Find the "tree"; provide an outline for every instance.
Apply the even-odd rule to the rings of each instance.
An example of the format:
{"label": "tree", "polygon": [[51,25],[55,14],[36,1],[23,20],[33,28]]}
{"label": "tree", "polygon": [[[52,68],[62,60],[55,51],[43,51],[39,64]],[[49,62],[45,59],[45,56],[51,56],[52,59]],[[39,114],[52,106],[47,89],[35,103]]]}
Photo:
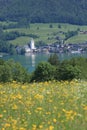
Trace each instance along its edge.
{"label": "tree", "polygon": [[53,25],[51,24],[50,23],[49,28],[53,28]]}
{"label": "tree", "polygon": [[21,55],[24,55],[25,53],[25,49],[23,47],[20,52]]}
{"label": "tree", "polygon": [[24,17],[25,18],[21,18],[18,24],[18,26],[23,27],[29,28],[28,27],[30,28],[30,23],[28,19]]}
{"label": "tree", "polygon": [[68,31],[65,35],[65,40],[69,39],[71,37],[78,35],[78,31]]}
{"label": "tree", "polygon": [[58,28],[61,28],[61,25],[59,23]]}
{"label": "tree", "polygon": [[10,66],[12,76],[12,80],[13,80],[20,82],[24,82],[22,83],[26,82],[29,82],[30,80],[30,75],[28,71],[27,73],[27,71],[20,63],[16,62],[13,61],[15,60],[10,60],[6,61],[6,63],[9,67]]}
{"label": "tree", "polygon": [[10,66],[9,66],[5,63],[2,65],[0,65],[0,82],[7,82],[11,81],[12,77],[11,70]]}
{"label": "tree", "polygon": [[57,80],[71,80],[75,78],[77,79],[80,78],[81,75],[81,71],[78,65],[76,64],[74,67],[71,63],[70,65],[70,61],[66,60],[64,61],[63,61],[57,69],[56,76]]}
{"label": "tree", "polygon": [[39,47],[47,45],[44,41],[41,40],[41,41],[36,42],[36,47]]}
{"label": "tree", "polygon": [[50,63],[46,62],[40,62],[36,68],[33,75],[32,80],[39,81],[46,81],[53,80],[54,79],[54,75],[55,69]]}
{"label": "tree", "polygon": [[72,58],[69,62],[71,65],[75,67],[75,66],[79,66],[77,67],[79,68],[81,72],[81,77],[80,75],[81,79],[87,79],[87,58],[79,57],[77,58]]}
{"label": "tree", "polygon": [[64,0],[46,0],[40,1],[42,0],[36,0],[36,1],[36,5],[34,0],[1,0],[0,0],[0,20],[3,21],[8,20],[12,21],[21,22],[23,18],[24,19],[23,21],[25,24],[26,26],[26,19],[31,22],[34,23],[38,22],[39,23],[47,23],[51,22],[55,23],[65,23],[78,24],[82,25],[83,24],[87,24],[87,4],[86,0],[66,0],[66,2],[64,2]]}

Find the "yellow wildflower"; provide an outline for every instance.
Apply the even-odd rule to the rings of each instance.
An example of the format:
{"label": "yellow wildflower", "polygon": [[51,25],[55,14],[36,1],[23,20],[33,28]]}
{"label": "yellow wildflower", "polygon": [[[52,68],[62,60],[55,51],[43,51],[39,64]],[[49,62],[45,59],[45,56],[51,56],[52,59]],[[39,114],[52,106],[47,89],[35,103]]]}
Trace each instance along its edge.
{"label": "yellow wildflower", "polygon": [[53,121],[55,123],[58,121],[54,118]]}
{"label": "yellow wildflower", "polygon": [[10,125],[11,124],[7,123],[6,122],[5,127],[10,127]]}
{"label": "yellow wildflower", "polygon": [[68,111],[64,109],[62,111],[64,112],[67,120],[69,120],[69,119],[73,120],[76,115],[76,112],[75,112],[71,110]]}
{"label": "yellow wildflower", "polygon": [[43,125],[39,125],[39,128],[42,129],[43,127]]}
{"label": "yellow wildflower", "polygon": [[49,125],[49,130],[53,130],[54,128],[55,127],[51,125],[50,127]]}
{"label": "yellow wildflower", "polygon": [[20,130],[26,130],[26,129],[22,127],[20,128],[18,129]]}
{"label": "yellow wildflower", "polygon": [[40,111],[43,109],[42,107],[38,107],[37,110]]}
{"label": "yellow wildflower", "polygon": [[33,97],[40,100],[41,100],[45,97],[44,96],[39,94],[37,94]]}
{"label": "yellow wildflower", "polygon": [[87,106],[84,106],[83,109],[86,110],[87,110]]}
{"label": "yellow wildflower", "polygon": [[4,115],[0,114],[0,118],[4,117],[2,116]]}
{"label": "yellow wildflower", "polygon": [[13,111],[14,110],[18,109],[17,105],[15,103],[12,107]]}
{"label": "yellow wildflower", "polygon": [[22,96],[23,95],[19,94],[16,96],[18,99],[22,99]]}
{"label": "yellow wildflower", "polygon": [[36,126],[37,127],[34,123],[32,126],[33,127],[32,130],[36,130]]}
{"label": "yellow wildflower", "polygon": [[5,128],[0,129],[3,130],[5,130]]}

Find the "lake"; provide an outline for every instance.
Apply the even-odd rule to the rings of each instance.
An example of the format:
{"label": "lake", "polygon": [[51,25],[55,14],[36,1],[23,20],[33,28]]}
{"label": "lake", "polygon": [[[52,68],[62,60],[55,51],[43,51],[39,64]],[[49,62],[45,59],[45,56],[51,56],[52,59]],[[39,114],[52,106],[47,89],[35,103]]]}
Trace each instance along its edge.
{"label": "lake", "polygon": [[[46,54],[48,53],[43,53],[33,54],[29,54],[29,53],[25,55],[11,55],[3,56],[2,58],[5,60],[12,59],[17,62],[20,62],[29,72],[33,72],[34,71],[37,64],[42,61],[47,61],[50,55],[50,53]],[[66,54],[62,53],[64,54],[58,54],[60,60],[69,59],[73,57],[79,57],[77,56],[87,57],[87,53],[81,54]]]}

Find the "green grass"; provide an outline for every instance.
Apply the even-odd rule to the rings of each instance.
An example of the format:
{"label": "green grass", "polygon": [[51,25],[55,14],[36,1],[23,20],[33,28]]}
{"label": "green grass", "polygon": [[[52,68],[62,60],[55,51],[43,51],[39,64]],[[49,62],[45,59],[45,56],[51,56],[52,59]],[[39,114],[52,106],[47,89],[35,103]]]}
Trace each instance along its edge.
{"label": "green grass", "polygon": [[78,35],[70,38],[65,42],[68,43],[80,43],[87,42],[87,34],[80,34]]}
{"label": "green grass", "polygon": [[16,40],[13,40],[9,42],[15,45],[24,45],[25,42],[25,44],[30,43],[28,42],[32,39],[28,37],[18,37],[20,38],[16,38]]}
{"label": "green grass", "polygon": [[[43,41],[48,44],[51,43],[53,43],[57,41],[55,38],[57,36],[59,36],[64,39],[65,35],[57,32],[62,31],[64,32],[78,30],[76,29],[80,28],[80,30],[87,30],[87,26],[82,26],[67,24],[52,23],[53,27],[54,28],[49,28],[50,23],[48,24],[41,24],[43,23],[39,24],[38,23],[36,24],[30,24],[30,28],[23,28],[9,29],[5,31],[17,31],[28,34],[34,34],[40,37],[35,39],[34,38],[35,42],[42,41]],[[79,34],[78,35],[78,36],[73,37],[67,40],[66,43],[72,42],[71,43],[83,42],[87,41],[87,36],[82,34],[83,35]],[[16,44],[22,44],[22,45],[27,43],[28,41],[28,37],[21,37],[19,38],[18,38],[14,40],[10,41],[11,43]],[[61,28],[58,28],[58,25],[61,25]],[[31,38],[29,36],[29,42]],[[23,39],[22,43],[21,41],[20,43],[21,39]],[[39,29],[36,28],[40,27],[39,28]],[[49,38],[50,40],[47,39]],[[55,36],[54,34],[55,32]]]}
{"label": "green grass", "polygon": [[74,80],[76,81],[67,82],[69,81],[62,82],[58,82],[52,81],[54,82],[49,82],[26,84],[16,83],[14,80],[13,83],[3,83],[5,84],[0,83],[0,130],[87,130],[87,82],[85,81],[80,81]]}
{"label": "green grass", "polygon": [[0,25],[7,25],[8,26],[10,24],[16,24],[16,22],[6,21],[2,21],[4,22],[0,21]]}

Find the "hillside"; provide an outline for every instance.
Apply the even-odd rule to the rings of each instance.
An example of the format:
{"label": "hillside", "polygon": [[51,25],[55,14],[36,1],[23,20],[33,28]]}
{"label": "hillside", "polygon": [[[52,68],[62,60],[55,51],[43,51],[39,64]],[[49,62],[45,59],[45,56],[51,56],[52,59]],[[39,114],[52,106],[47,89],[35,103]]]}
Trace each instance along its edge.
{"label": "hillside", "polygon": [[52,0],[34,0],[4,0],[0,0],[0,20],[7,20],[16,21],[20,22],[20,21],[24,22],[25,21],[35,23],[39,23],[44,22],[42,23],[53,22],[61,22],[65,23],[80,24],[87,24],[87,1],[85,0]]}
{"label": "hillside", "polygon": [[[80,31],[84,31],[83,32],[87,30],[87,26],[71,25],[71,24],[55,23],[49,24],[51,23],[44,23],[46,24],[41,23],[37,23],[35,24],[30,24],[30,28],[15,28],[7,29],[6,31],[10,32],[12,31],[16,31],[21,33],[25,33],[25,34],[29,35],[33,34],[37,36],[37,38],[34,38],[35,42],[36,45],[41,42],[47,44],[51,44],[57,42],[58,42],[57,36],[58,37],[59,37],[63,39],[65,38],[65,33],[69,31],[76,31],[79,27]],[[65,43],[83,43],[87,41],[87,34],[80,34],[80,33],[79,31],[78,35],[72,37],[66,40]],[[31,37],[27,36],[21,36],[23,37],[19,37],[13,40],[10,40],[9,42],[15,45],[20,45],[21,42],[21,45],[27,44],[31,39]],[[51,28],[48,26],[52,25],[52,28]],[[58,27],[60,24],[61,28]]]}

